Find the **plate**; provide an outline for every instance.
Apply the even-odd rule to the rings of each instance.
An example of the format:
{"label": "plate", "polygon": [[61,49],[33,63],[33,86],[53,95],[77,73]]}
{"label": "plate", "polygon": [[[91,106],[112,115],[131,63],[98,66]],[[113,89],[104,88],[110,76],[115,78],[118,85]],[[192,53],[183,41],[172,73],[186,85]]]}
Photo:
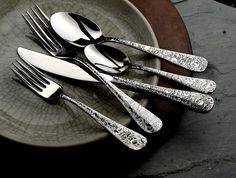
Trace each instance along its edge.
{"label": "plate", "polygon": [[[17,57],[16,50],[19,46],[45,53],[29,36],[31,32],[21,16],[21,14],[29,10],[34,5],[31,0],[21,0],[16,2],[15,0],[10,0],[0,4],[0,37],[1,47],[0,54],[1,58],[0,73],[0,134],[4,137],[26,144],[50,147],[54,147],[80,145],[92,142],[106,137],[109,134],[97,123],[75,106],[65,101],[60,100],[55,104],[50,104],[16,81],[14,75],[9,68],[11,64]],[[38,4],[48,16],[56,12],[61,11],[67,11],[80,14],[95,21],[101,28],[106,36],[113,36],[127,39],[149,45],[158,46],[155,36],[149,24],[141,14],[132,4],[125,0],[110,1],[106,0],[83,0],[55,1],[37,0],[33,2]],[[54,78],[54,80],[61,84],[66,94],[78,99],[88,105],[107,116],[124,125],[128,125],[131,119],[120,104],[107,90],[104,86],[97,84]],[[132,62],[139,63],[152,67],[160,68],[160,61],[154,58],[137,50],[116,44],[110,44],[120,49],[127,54]],[[156,85],[158,81],[158,77],[141,72],[129,70],[121,76]],[[125,92],[145,107],[147,104],[147,100],[143,95],[127,91]]]}

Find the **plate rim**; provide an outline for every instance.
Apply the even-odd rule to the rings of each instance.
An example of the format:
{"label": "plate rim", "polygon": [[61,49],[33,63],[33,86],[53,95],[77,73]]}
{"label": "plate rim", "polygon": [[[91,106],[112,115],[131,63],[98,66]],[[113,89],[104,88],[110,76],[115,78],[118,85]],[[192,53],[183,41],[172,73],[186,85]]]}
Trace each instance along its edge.
{"label": "plate rim", "polygon": [[[96,138],[85,140],[87,141],[70,143],[60,144],[55,144],[53,145],[54,142],[50,142],[53,144],[42,144],[42,142],[33,142],[33,143],[24,139],[17,139],[17,137],[15,136],[10,137],[5,135],[11,135],[11,132],[8,132],[8,134],[3,134],[7,131],[4,128],[0,134],[3,137],[9,140],[16,142],[20,144],[32,146],[43,147],[52,147],[59,148],[64,147],[77,146],[84,145],[99,141],[105,138],[110,135],[108,132],[101,132]],[[137,7],[128,0],[121,0],[121,2],[123,1],[128,6],[140,17],[148,30],[148,32],[150,35],[153,43],[155,47],[159,47],[157,38],[150,24],[143,14],[139,11]],[[157,85],[158,83],[158,79],[160,79],[156,76],[154,76],[154,78],[152,82],[152,84]],[[148,103],[148,99],[144,99],[146,100],[141,104],[145,107],[146,107]],[[160,59],[158,63],[157,61],[156,64],[155,68],[160,68]],[[125,126],[129,125],[130,121],[130,120],[124,124]]]}

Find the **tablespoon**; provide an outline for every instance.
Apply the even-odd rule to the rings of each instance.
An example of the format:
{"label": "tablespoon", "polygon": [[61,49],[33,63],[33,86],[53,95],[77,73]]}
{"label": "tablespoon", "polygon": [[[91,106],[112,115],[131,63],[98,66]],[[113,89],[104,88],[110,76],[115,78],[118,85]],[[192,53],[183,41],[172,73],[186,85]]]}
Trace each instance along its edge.
{"label": "tablespoon", "polygon": [[112,42],[123,44],[148,53],[166,60],[187,69],[192,71],[201,72],[205,70],[209,62],[204,58],[199,56],[182,53],[158,48],[145,45],[130,41],[118,38],[111,37],[107,37],[103,36],[102,32],[96,23],[84,17],[77,14],[66,12],[57,12],[51,16],[50,21],[52,27],[57,34],[61,37],[68,42],[72,44],[80,47],[84,47],[88,45],[93,43]]}
{"label": "tablespoon", "polygon": [[210,80],[191,77],[175,74],[163,71],[153,68],[148,67],[141,65],[131,63],[127,55],[121,51],[113,47],[102,44],[90,44],[85,47],[84,52],[88,60],[94,65],[101,70],[107,73],[114,74],[118,74],[123,72],[127,70],[128,68],[141,70],[147,72],[148,72],[159,75],[166,78],[173,80],[181,84],[193,89],[204,93],[208,93],[213,92],[216,88],[216,84],[214,81]]}

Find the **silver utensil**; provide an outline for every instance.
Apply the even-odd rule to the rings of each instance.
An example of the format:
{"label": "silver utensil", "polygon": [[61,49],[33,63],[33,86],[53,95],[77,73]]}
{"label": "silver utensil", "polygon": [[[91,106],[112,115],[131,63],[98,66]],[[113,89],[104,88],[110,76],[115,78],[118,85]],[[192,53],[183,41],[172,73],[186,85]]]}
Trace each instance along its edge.
{"label": "silver utensil", "polygon": [[216,88],[216,84],[214,81],[205,79],[191,77],[175,74],[168,72],[163,71],[153,68],[148,67],[141,65],[131,63],[127,55],[121,51],[113,47],[102,44],[90,44],[85,47],[84,52],[87,58],[91,63],[104,72],[112,74],[118,74],[123,72],[127,70],[128,68],[141,70],[147,72],[155,74],[172,80],[188,87],[197,91],[199,91],[205,93],[209,93],[213,92]]}
{"label": "silver utensil", "polygon": [[[172,100],[180,103],[193,109],[197,111],[206,112],[211,110],[214,104],[214,101],[212,97],[208,95],[195,92],[186,91],[168,88],[147,84],[132,80],[114,76],[112,76],[105,74],[101,74],[103,77],[117,85],[130,90],[161,96]],[[81,81],[98,82],[97,80],[77,65],[57,58],[26,49],[21,47],[17,49],[19,55],[23,60],[27,61],[38,68],[54,74],[72,79],[81,80]]]}
{"label": "silver utensil", "polygon": [[59,12],[52,15],[50,19],[51,26],[57,34],[65,40],[72,44],[76,46],[83,47],[87,45],[92,43],[113,42],[118,43],[135,48],[136,49],[149,53],[153,55],[161,58],[192,71],[201,72],[205,70],[209,62],[204,58],[199,56],[182,53],[158,48],[145,45],[130,41],[118,38],[110,37],[106,37],[103,35],[101,30],[96,23],[84,17],[77,14],[66,12]]}
{"label": "silver utensil", "polygon": [[[52,55],[56,57],[65,59],[68,58],[68,60],[72,60],[76,61],[76,63],[82,66],[88,70],[93,75],[109,89],[109,90],[118,100],[123,106],[136,123],[145,131],[149,133],[151,133],[156,132],[160,130],[162,126],[162,121],[155,115],[137,102],[127,95],[113,84],[106,78],[101,75],[91,64],[86,61],[83,60],[78,57],[77,54],[73,55],[66,53],[68,52],[64,46],[51,35],[51,38],[48,36],[46,34],[38,24],[38,28],[40,29],[44,36],[44,38],[39,38],[42,43],[43,44],[45,49]],[[33,30],[33,31],[37,36],[41,34],[36,30]],[[32,19],[36,24],[36,22],[32,17]],[[56,43],[52,42],[56,40]],[[32,25],[31,27],[33,29],[34,29]]]}
{"label": "silver utensil", "polygon": [[146,145],[147,141],[145,137],[138,133],[114,121],[81,102],[72,98],[64,93],[62,87],[55,82],[51,80],[33,66],[29,64],[25,64],[18,60],[17,59],[17,63],[12,63],[16,67],[11,69],[19,78],[25,84],[32,90],[43,98],[47,100],[56,100],[63,99],[69,101],[77,106],[91,117],[98,123],[102,126],[110,133],[113,135],[126,146],[134,150],[140,150]]}
{"label": "silver utensil", "polygon": [[[214,104],[214,99],[210,96],[199,93],[179,90],[146,84],[131,80],[127,79],[119,78],[120,77],[110,76],[106,75],[107,79],[109,79],[114,83],[120,86],[125,87],[131,89],[135,91],[141,91],[145,93],[150,93],[164,97],[180,103],[188,107],[197,111],[203,112],[207,112],[211,110]],[[34,34],[35,34],[37,38],[46,49],[49,48],[55,51],[48,51],[52,55],[56,55],[53,53],[57,53],[62,59],[66,59],[68,55],[67,53],[71,54],[70,48],[69,50],[56,39],[54,34],[49,24],[49,18],[43,13],[41,9],[39,9],[39,14],[32,9],[39,21],[43,25],[43,30],[41,27],[32,16],[28,13],[29,17],[31,18],[32,22],[24,16],[23,16]],[[69,73],[63,70],[59,70],[61,66],[67,66],[63,69],[68,69],[71,67],[70,73],[73,71],[73,78],[82,80],[84,79],[81,75],[75,76],[75,74],[81,73],[78,66],[76,70],[74,65],[70,64],[67,62],[56,59],[54,63],[52,58],[51,58],[34,53],[32,51],[27,53],[20,53],[20,49],[18,49],[18,53],[28,60],[33,64],[42,69],[56,74],[68,77],[72,77]],[[40,57],[40,61],[32,60],[30,56],[34,54],[35,59]],[[43,63],[43,59],[47,59],[51,61],[53,64],[52,66],[48,65],[50,63],[45,60]],[[72,52],[73,56],[76,54]],[[85,76],[88,77],[88,75]]]}

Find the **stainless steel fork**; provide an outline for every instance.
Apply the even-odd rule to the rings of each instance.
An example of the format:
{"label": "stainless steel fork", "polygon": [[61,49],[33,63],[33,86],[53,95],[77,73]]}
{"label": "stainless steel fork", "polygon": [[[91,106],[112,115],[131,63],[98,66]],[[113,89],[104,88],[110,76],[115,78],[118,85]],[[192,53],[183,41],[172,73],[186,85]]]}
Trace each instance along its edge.
{"label": "stainless steel fork", "polygon": [[17,59],[17,63],[13,63],[14,67],[10,67],[16,75],[32,90],[43,98],[47,100],[57,100],[61,98],[70,102],[77,106],[83,111],[89,115],[109,132],[125,145],[130,148],[134,150],[138,150],[142,148],[146,145],[147,141],[145,137],[138,133],[116,122],[105,116],[93,109],[83,103],[68,96],[64,93],[62,87],[53,81],[48,78],[42,73],[34,67],[28,63],[24,63],[18,60]]}
{"label": "stainless steel fork", "polygon": [[[144,107],[127,95],[113,84],[106,78],[101,75],[92,65],[85,61],[79,60],[81,59],[77,59],[73,58],[78,63],[83,66],[91,72],[97,79],[103,83],[120,102],[127,111],[129,114],[143,130],[150,133],[159,131],[160,130],[162,126],[162,122],[159,118]],[[50,31],[46,32],[38,25],[37,27],[38,27],[45,37],[45,40],[44,38],[40,38],[40,40],[44,47],[50,54],[54,56],[61,57],[63,56],[64,58],[69,55],[68,52],[67,48],[54,37]],[[40,34],[37,30],[33,30],[36,35],[39,36]],[[33,18],[35,25],[37,23]],[[37,14],[35,11],[33,13]],[[41,18],[38,15],[39,19]],[[32,25],[32,29],[34,29],[33,27]],[[29,12],[28,15],[30,16]],[[56,41],[56,43],[53,42]]]}
{"label": "stainless steel fork", "polygon": [[[188,107],[197,111],[204,112],[210,111],[214,104],[214,100],[211,96],[204,94],[168,88],[157,86],[146,84],[137,81],[121,78],[116,76],[112,76],[112,82],[120,86],[136,91],[140,91],[145,93],[149,93],[167,98],[174,101],[178,102]],[[86,61],[82,62],[78,57],[76,52],[72,49],[67,46],[64,41],[60,39],[50,26],[49,19],[41,9],[36,5],[32,10],[37,18],[37,20],[27,11],[28,17],[24,15],[23,16],[29,26],[36,37],[48,52],[53,56],[67,60],[67,59],[71,60],[72,59],[76,61],[82,65],[87,67],[94,71],[91,65],[89,65]]]}

